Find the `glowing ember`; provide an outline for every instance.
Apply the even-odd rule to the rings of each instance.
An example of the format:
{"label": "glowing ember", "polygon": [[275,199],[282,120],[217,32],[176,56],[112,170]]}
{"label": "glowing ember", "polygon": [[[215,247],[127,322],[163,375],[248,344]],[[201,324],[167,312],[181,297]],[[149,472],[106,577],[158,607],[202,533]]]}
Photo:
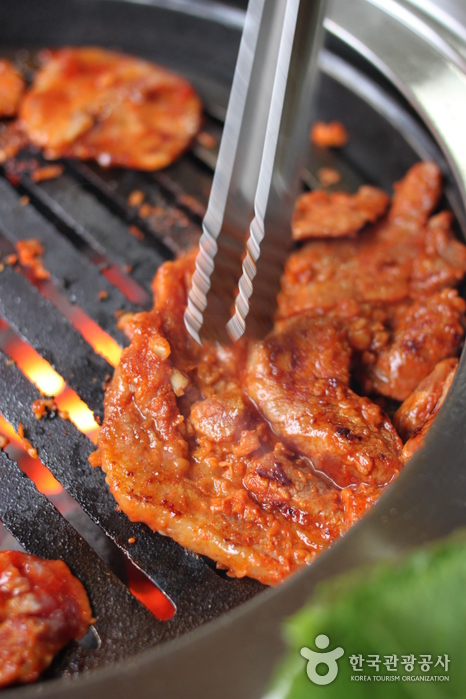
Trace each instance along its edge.
{"label": "glowing ember", "polygon": [[15,432],[13,427],[0,415],[0,434],[4,435],[9,440],[9,444],[5,449],[18,464],[23,472],[27,474],[34,483],[39,491],[47,496],[59,494],[63,488],[50,472],[41,462],[38,458],[32,458],[25,452],[22,438]]}
{"label": "glowing ember", "polygon": [[47,396],[55,397],[55,402],[60,411],[68,413],[69,418],[82,433],[86,434],[95,444],[99,427],[95,420],[92,412],[73,390],[68,387],[62,377],[30,346],[18,338],[9,338],[5,345],[5,352],[13,359],[21,370],[31,381],[35,383],[41,392]]}
{"label": "glowing ember", "polygon": [[73,390],[68,387],[59,395],[55,398],[55,402],[59,409],[64,413],[68,413],[69,418],[76,426],[80,431],[87,435],[90,440],[96,443],[99,426],[95,420],[92,412],[88,407],[78,396]]}
{"label": "glowing ember", "polygon": [[168,620],[174,615],[175,609],[173,605],[163,593],[138,569],[127,559],[126,566],[128,581],[128,585],[132,594],[160,620]]}
{"label": "glowing ember", "polygon": [[93,348],[96,352],[100,354],[114,367],[118,365],[120,360],[122,349],[113,338],[104,331],[90,318],[78,309],[76,309],[71,320],[73,324],[80,332],[84,338]]}
{"label": "glowing ember", "polygon": [[5,346],[5,351],[9,356],[13,358],[18,366],[22,371],[39,389],[44,395],[53,396],[60,394],[64,389],[66,385],[62,377],[53,369],[49,363],[45,360],[31,347],[23,341],[14,339],[7,342]]}
{"label": "glowing ember", "polygon": [[78,307],[70,303],[66,297],[57,290],[53,283],[46,280],[38,280],[31,279],[36,285],[44,296],[54,304],[79,332],[95,351],[105,358],[112,366],[116,366],[119,362],[122,350],[116,341],[109,335],[83,311]]}
{"label": "glowing ember", "polygon": [[102,274],[115,286],[131,301],[136,304],[142,306],[149,300],[148,294],[134,281],[116,265],[113,265],[102,269]]}

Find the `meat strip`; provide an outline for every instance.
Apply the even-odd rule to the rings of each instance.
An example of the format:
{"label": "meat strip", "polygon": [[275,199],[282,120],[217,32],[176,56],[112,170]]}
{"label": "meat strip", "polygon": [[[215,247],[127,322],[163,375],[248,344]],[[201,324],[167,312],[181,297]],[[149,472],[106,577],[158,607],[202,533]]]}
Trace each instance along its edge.
{"label": "meat strip", "polygon": [[296,203],[292,219],[292,232],[294,240],[303,240],[311,238],[336,238],[355,235],[365,224],[375,222],[385,211],[389,202],[389,197],[382,191],[376,188],[368,186],[363,186],[353,195],[341,192],[331,193],[320,190],[308,192],[299,197]]}

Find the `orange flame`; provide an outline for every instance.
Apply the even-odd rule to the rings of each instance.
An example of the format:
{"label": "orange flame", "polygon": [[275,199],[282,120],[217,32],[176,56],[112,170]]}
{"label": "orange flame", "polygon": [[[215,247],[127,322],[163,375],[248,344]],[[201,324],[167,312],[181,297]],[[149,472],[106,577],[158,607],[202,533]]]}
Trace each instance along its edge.
{"label": "orange flame", "polygon": [[5,348],[6,353],[13,359],[22,371],[39,389],[45,396],[55,396],[61,393],[64,389],[66,385],[63,379],[51,366],[48,362],[44,359],[31,347],[26,343],[17,339],[7,341]]}
{"label": "orange flame", "polygon": [[128,581],[128,585],[132,594],[160,620],[168,620],[174,615],[175,609],[173,605],[167,597],[135,566],[127,559],[126,566]]}
{"label": "orange flame", "polygon": [[130,277],[126,274],[118,267],[113,265],[102,269],[102,274],[115,286],[131,301],[136,304],[142,306],[149,298],[148,294]]}
{"label": "orange flame", "polygon": [[38,490],[45,495],[54,495],[62,492],[62,487],[60,484],[38,458],[34,458],[28,455],[24,449],[24,444],[22,439],[15,431],[13,427],[0,415],[0,433],[6,437],[14,446],[22,451],[21,458],[17,460],[22,471],[26,473],[35,484]]}
{"label": "orange flame", "polygon": [[68,387],[62,377],[29,345],[18,338],[8,340],[5,350],[23,372],[39,389],[44,395],[54,397],[58,408],[68,412],[69,417],[79,430],[86,434],[95,444],[99,427],[95,420],[92,412],[73,390]]}
{"label": "orange flame", "polygon": [[114,367],[118,365],[120,360],[122,349],[114,339],[104,331],[90,318],[80,311],[77,310],[75,316],[72,320],[73,324],[80,332],[84,338],[93,348],[96,352],[100,354]]}

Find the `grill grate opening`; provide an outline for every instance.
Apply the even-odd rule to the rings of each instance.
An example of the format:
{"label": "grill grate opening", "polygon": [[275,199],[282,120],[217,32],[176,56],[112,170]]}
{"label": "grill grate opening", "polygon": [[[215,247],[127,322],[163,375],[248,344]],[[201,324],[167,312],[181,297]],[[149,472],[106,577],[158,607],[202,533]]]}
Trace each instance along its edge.
{"label": "grill grate opening", "polygon": [[[111,211],[122,218],[128,226],[130,233],[149,244],[151,240],[160,241],[166,248],[166,260],[196,244],[199,234],[199,225],[185,214],[179,207],[173,204],[173,197],[162,188],[150,174],[130,170],[126,171],[114,169],[103,170],[96,164],[83,162],[74,162],[68,165],[80,183]],[[142,194],[143,198],[139,203],[131,203],[134,192]],[[139,229],[140,234],[133,230],[133,225]]]}
{"label": "grill grate opening", "polygon": [[123,221],[105,208],[92,194],[84,189],[66,170],[59,178],[35,183],[28,175],[23,175],[20,180],[23,190],[46,217],[72,240],[77,245],[87,245],[81,249],[88,251],[91,262],[102,257],[107,263],[117,265],[149,293],[154,270],[166,259],[158,250],[143,244],[132,235]]}
{"label": "grill grate opening", "polygon": [[[127,585],[133,595],[153,613],[156,618],[163,620],[170,618],[173,614],[173,607],[166,597],[127,559],[123,555],[121,551],[83,511],[77,503],[58,482],[38,458],[30,455],[26,450],[22,440],[7,421],[0,414],[0,433],[10,441],[4,450],[10,458],[17,463],[21,471],[32,480],[36,487],[59,511],[98,554],[114,574]],[[0,522],[0,548],[11,548],[12,543],[5,540],[5,531]],[[84,647],[90,647],[84,638]]]}
{"label": "grill grate opening", "polygon": [[[73,390],[68,387],[62,377],[29,345],[19,338],[17,334],[9,328],[7,324],[0,320],[0,347],[9,357],[7,364],[14,362],[21,370],[38,388],[42,396],[53,398],[56,408],[51,414],[67,415],[73,424],[94,443],[96,443],[98,430],[98,425],[92,412]],[[33,403],[23,408],[33,411]]]}
{"label": "grill grate opening", "polygon": [[[107,333],[75,303],[74,296],[66,295],[52,280],[38,279],[33,269],[22,266],[18,267],[14,266],[30,283],[34,285],[43,296],[54,305],[64,317],[68,319],[73,326],[81,335],[84,340],[100,355],[114,367],[118,364],[121,353],[121,345],[111,336]],[[17,249],[0,234],[0,256],[4,259],[11,255],[17,256]],[[104,291],[96,293],[96,297],[102,305],[107,301],[108,292]],[[114,334],[118,340],[122,340],[126,344],[126,338],[118,329]],[[101,311],[98,315],[102,316],[106,313]]]}

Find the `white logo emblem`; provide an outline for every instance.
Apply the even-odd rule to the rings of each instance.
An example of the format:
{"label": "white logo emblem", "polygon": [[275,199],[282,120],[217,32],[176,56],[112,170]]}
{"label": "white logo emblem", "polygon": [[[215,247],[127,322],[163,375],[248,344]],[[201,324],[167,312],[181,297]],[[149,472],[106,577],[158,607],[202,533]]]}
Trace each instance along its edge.
{"label": "white logo emblem", "polygon": [[[313,651],[307,647],[303,647],[300,651],[301,655],[308,660],[306,671],[308,677],[314,684],[321,685],[327,685],[334,681],[338,673],[337,659],[341,658],[344,654],[343,648],[338,647],[331,651],[325,652],[317,652]],[[320,634],[315,639],[315,643],[316,647],[323,650],[328,647],[330,642],[328,637],[324,634]],[[323,675],[317,673],[316,669],[319,664],[325,664],[328,668],[327,674]]]}

